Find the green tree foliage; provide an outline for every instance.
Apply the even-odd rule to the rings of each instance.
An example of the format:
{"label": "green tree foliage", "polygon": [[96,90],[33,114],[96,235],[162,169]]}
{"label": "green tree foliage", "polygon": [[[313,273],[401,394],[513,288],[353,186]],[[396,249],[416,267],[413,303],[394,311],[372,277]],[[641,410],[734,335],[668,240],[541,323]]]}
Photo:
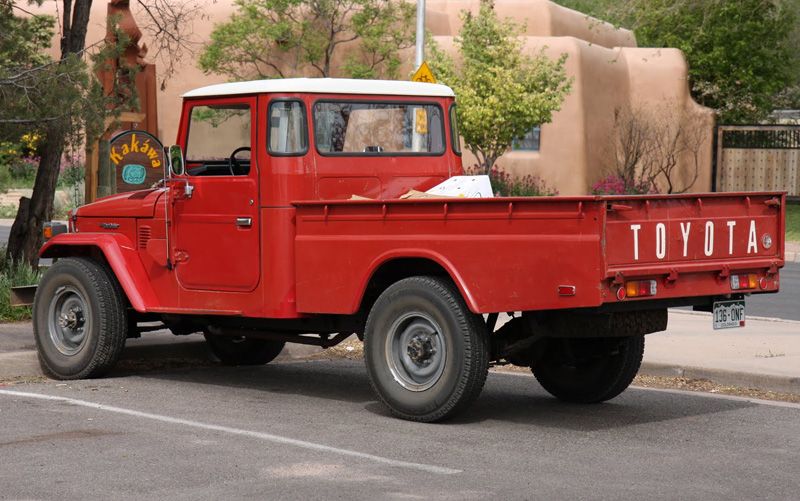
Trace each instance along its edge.
{"label": "green tree foliage", "polygon": [[551,122],[553,112],[557,111],[571,88],[571,79],[567,78],[564,67],[566,54],[553,62],[541,51],[532,57],[524,53],[520,37],[522,27],[508,20],[498,20],[490,2],[483,1],[477,16],[464,12],[462,29],[455,41],[461,61],[456,63],[433,44],[428,44],[431,48],[431,67],[438,80],[452,87],[457,96],[460,131],[467,148],[476,156],[484,173],[489,173],[496,160],[510,148],[513,140],[523,136],[535,125]]}
{"label": "green tree foliage", "polygon": [[0,4],[0,54],[0,68],[8,68],[16,66],[19,62],[23,61],[35,66],[46,64],[50,59],[43,51],[50,45],[55,19],[49,16],[16,17],[13,12],[13,2],[3,0]]}
{"label": "green tree foliage", "polygon": [[635,0],[633,15],[636,34],[642,46],[677,47],[686,54],[694,98],[700,103],[717,110],[722,121],[731,123],[754,121],[764,118],[773,108],[774,96],[791,84],[793,69],[787,63],[794,58],[787,40],[797,19],[795,14],[786,8],[786,3],[769,0],[682,0]]}
{"label": "green tree foliage", "polygon": [[[227,22],[216,26],[199,60],[199,67],[207,73],[222,73],[234,79],[285,77],[305,74],[309,69],[320,77],[347,76],[359,78],[396,77],[400,65],[399,50],[410,47],[413,43],[413,26],[415,7],[403,0],[235,0],[237,10]],[[339,72],[333,64],[338,51],[345,43],[350,50]]]}
{"label": "green tree foliage", "polygon": [[607,22],[615,22],[613,8],[614,6],[627,0],[554,0],[555,3]]}
{"label": "green tree foliage", "polygon": [[[54,60],[47,55],[55,23],[51,16],[15,16],[18,6],[12,1],[0,0],[0,116],[0,137],[17,141],[25,134],[34,134],[41,138],[38,147],[40,157],[31,197],[22,199],[9,237],[8,256],[14,262],[37,263],[43,223],[52,219],[54,194],[64,151],[71,146],[76,149],[99,134],[104,122],[120,99],[130,99],[119,96],[104,96],[99,82],[93,77],[92,60],[98,63],[118,56],[127,40],[122,37],[120,46],[102,46],[86,47],[86,35],[91,5],[91,0],[64,0],[61,6],[61,57]],[[90,48],[94,56],[87,56]]]}
{"label": "green tree foliage", "polygon": [[[15,262],[25,261],[33,265],[37,264],[43,223],[53,218],[53,199],[65,150],[76,150],[96,139],[105,130],[108,120],[113,120],[122,111],[136,108],[135,69],[122,64],[115,69],[117,80],[115,90],[108,96],[94,75],[100,70],[107,70],[106,64],[120,58],[130,43],[130,38],[114,26],[117,20],[110,20],[114,44],[101,41],[87,46],[86,37],[93,0],[58,0],[60,56],[57,60],[47,56],[56,22],[52,17],[31,15],[23,6],[30,3],[41,4],[43,0],[18,1],[0,0],[0,141],[18,142],[23,135],[40,138],[37,148],[40,158],[34,181],[32,197],[22,197],[9,238],[7,255]],[[195,2],[170,2],[166,0],[136,0],[148,22],[144,28],[150,35],[159,53],[170,52],[172,59],[178,61],[190,42],[186,34],[199,10]],[[171,75],[175,67],[166,64],[166,75]]]}
{"label": "green tree foliage", "polygon": [[800,105],[800,29],[798,16],[800,0],[556,0],[561,4],[634,30],[640,47],[676,47],[685,53],[689,66],[691,90],[696,101],[717,111],[724,123],[742,123],[762,120],[773,108]]}
{"label": "green tree foliage", "polygon": [[[120,104],[120,96],[104,97],[99,83],[93,78],[92,69],[98,70],[106,59],[118,57],[128,38],[120,32],[121,46],[108,46],[100,44],[87,48],[84,41],[73,41],[71,47],[63,47],[61,59],[53,59],[48,54],[54,32],[55,20],[52,16],[39,15],[22,17],[15,15],[13,2],[0,0],[0,139],[17,143],[24,134],[34,133],[41,136],[44,144],[53,139],[46,134],[48,127],[58,127],[58,138],[63,133],[66,146],[82,146],[88,133],[90,139],[97,134],[111,107]],[[126,94],[131,95],[133,90],[128,88]],[[81,29],[73,25],[74,30]]]}

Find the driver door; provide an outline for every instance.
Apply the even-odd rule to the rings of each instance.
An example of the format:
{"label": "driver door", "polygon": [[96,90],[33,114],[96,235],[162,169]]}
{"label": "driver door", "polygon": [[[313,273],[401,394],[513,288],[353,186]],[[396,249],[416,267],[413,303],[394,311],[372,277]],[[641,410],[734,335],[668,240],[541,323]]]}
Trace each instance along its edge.
{"label": "driver door", "polygon": [[256,98],[246,98],[205,100],[198,102],[187,101],[184,116],[187,122],[182,125],[187,180],[194,188],[191,197],[174,197],[172,214],[173,258],[178,282],[184,289],[209,291],[246,292],[254,290],[260,281],[260,248],[258,175],[257,156],[250,148],[256,144]]}

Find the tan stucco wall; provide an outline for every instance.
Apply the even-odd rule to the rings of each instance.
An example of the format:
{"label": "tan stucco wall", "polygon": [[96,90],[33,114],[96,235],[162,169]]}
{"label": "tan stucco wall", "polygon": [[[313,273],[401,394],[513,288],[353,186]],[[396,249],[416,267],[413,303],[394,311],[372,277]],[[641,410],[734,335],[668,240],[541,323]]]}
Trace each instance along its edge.
{"label": "tan stucco wall", "polygon": [[[675,121],[699,119],[709,126],[701,160],[702,172],[692,191],[710,190],[713,113],[697,104],[689,96],[687,67],[681,51],[672,49],[637,48],[634,34],[545,0],[496,0],[495,9],[499,16],[525,24],[525,49],[532,51],[544,50],[554,57],[567,53],[566,72],[574,79],[572,91],[551,123],[542,126],[540,152],[510,152],[499,159],[499,165],[516,173],[538,175],[567,195],[588,193],[589,186],[604,175],[602,171],[615,109],[625,106],[670,107],[676,109]],[[222,75],[205,75],[196,67],[195,58],[187,57],[179,69],[178,75],[169,81],[165,89],[158,92],[160,138],[167,144],[175,139],[180,111],[180,94],[197,87],[227,80]],[[426,6],[426,26],[442,48],[453,54],[453,39],[462,24],[460,14],[464,10],[478,12],[479,0],[428,0]],[[197,40],[207,41],[215,23],[224,22],[234,10],[232,0],[205,1],[207,19],[195,22],[192,30]],[[104,37],[106,2],[95,0],[87,39],[88,45]],[[412,72],[413,49],[404,53],[407,62],[401,70],[401,75]],[[39,10],[54,14],[56,1],[48,1]],[[475,162],[467,152],[464,157],[465,167]]]}
{"label": "tan stucco wall", "polygon": [[[567,53],[566,72],[573,78],[572,91],[550,123],[541,126],[540,151],[512,151],[498,159],[498,165],[518,175],[536,174],[565,195],[586,194],[591,185],[606,175],[604,168],[610,154],[609,143],[612,139],[615,111],[623,108],[660,110],[666,108],[677,110],[668,117],[678,126],[703,122],[705,139],[700,157],[700,174],[691,191],[708,191],[711,187],[712,140],[714,119],[712,110],[696,105],[689,94],[687,65],[682,53],[675,49],[638,48],[633,33],[546,0],[496,0],[495,10],[500,18],[510,18],[526,26],[524,44],[525,50],[534,53],[542,49],[553,58]],[[459,13],[464,10],[477,13],[480,5],[479,0],[428,0],[427,9],[437,14],[435,25],[428,24],[439,46],[451,54],[455,52],[453,39],[462,25]],[[474,156],[465,151],[464,164],[468,166],[476,163]],[[689,158],[683,158],[684,164],[689,166]]]}

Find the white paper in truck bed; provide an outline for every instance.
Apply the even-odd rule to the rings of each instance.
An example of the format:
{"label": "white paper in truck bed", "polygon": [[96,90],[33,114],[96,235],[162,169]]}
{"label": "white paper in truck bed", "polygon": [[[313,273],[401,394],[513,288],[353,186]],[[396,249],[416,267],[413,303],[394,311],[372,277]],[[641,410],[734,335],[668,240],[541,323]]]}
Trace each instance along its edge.
{"label": "white paper in truck bed", "polygon": [[427,194],[443,196],[471,198],[493,198],[493,192],[489,176],[485,175],[478,175],[474,176],[455,176],[448,179],[436,186],[426,191]]}

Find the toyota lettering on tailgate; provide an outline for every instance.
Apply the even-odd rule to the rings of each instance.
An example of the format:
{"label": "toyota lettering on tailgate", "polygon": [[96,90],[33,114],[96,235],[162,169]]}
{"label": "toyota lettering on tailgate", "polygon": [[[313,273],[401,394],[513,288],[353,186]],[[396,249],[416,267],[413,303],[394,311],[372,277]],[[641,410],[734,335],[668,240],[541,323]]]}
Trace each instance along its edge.
{"label": "toyota lettering on tailgate", "polygon": [[[727,237],[726,242],[715,242],[715,221],[706,221],[705,224],[696,225],[689,221],[680,222],[680,231],[682,247],[682,257],[689,257],[690,240],[701,239],[703,243],[703,252],[705,256],[710,257],[715,253],[715,245],[726,245],[728,255],[732,255],[740,250],[735,248],[736,243],[743,247],[745,241],[741,239],[735,240],[737,229],[737,221],[731,220],[724,223],[727,228]],[[640,258],[640,239],[645,238],[655,238],[655,259],[662,260],[666,258],[668,245],[667,232],[667,225],[661,222],[656,224],[654,233],[645,235],[642,231],[642,224],[630,224],[630,229],[632,236],[632,244],[633,260],[637,262]],[[750,255],[758,253],[758,233],[755,219],[750,221],[747,229],[746,254]],[[765,234],[763,244],[766,249],[771,246],[771,238]]]}

